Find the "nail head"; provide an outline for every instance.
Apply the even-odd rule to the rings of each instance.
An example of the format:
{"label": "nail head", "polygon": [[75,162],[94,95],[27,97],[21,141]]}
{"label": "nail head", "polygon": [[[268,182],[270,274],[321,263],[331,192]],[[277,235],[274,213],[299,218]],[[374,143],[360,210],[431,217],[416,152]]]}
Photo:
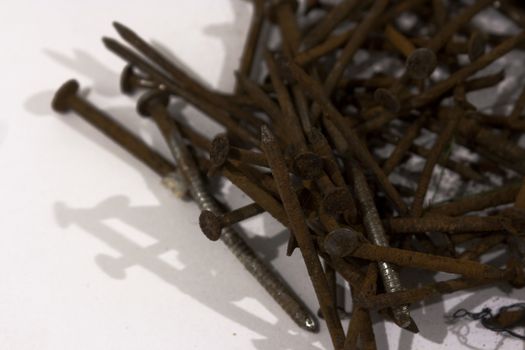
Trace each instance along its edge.
{"label": "nail head", "polygon": [[337,257],[344,257],[349,255],[365,242],[363,235],[359,232],[349,228],[340,228],[330,232],[325,238],[324,243],[324,247],[328,254]]}
{"label": "nail head", "polygon": [[202,231],[208,239],[212,241],[216,241],[220,238],[222,229],[221,221],[220,221],[219,217],[212,212],[208,210],[203,210],[199,217],[199,225]]}
{"label": "nail head", "polygon": [[69,98],[77,93],[79,89],[79,84],[76,80],[72,79],[64,83],[56,92],[52,101],[52,108],[56,111],[62,113],[68,112],[70,109]]}
{"label": "nail head", "polygon": [[434,52],[427,48],[421,48],[414,50],[407,60],[406,65],[406,71],[409,76],[413,79],[420,80],[428,78],[433,72],[437,65],[437,58]]}
{"label": "nail head", "polygon": [[129,95],[133,94],[136,90],[133,85],[132,82],[132,78],[134,75],[133,65],[127,64],[123,69],[120,76],[120,89],[123,94],[127,94]]}
{"label": "nail head", "polygon": [[212,141],[210,151],[210,160],[214,167],[218,167],[222,166],[227,160],[230,149],[230,142],[227,134],[218,134]]}

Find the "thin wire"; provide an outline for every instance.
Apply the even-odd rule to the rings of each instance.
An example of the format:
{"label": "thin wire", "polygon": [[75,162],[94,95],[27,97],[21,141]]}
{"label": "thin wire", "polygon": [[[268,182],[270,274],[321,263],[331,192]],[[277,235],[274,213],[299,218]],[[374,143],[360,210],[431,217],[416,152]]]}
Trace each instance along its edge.
{"label": "thin wire", "polygon": [[481,324],[486,328],[492,331],[499,332],[503,332],[520,339],[525,340],[525,334],[521,334],[517,333],[510,328],[524,322],[525,320],[525,303],[516,303],[511,305],[502,307],[498,310],[498,315],[509,310],[514,308],[521,309],[524,311],[522,318],[517,321],[510,327],[503,327],[499,325],[497,321],[490,308],[483,308],[481,312],[476,313],[470,312],[465,309],[460,309],[454,312],[452,316],[454,318],[463,318],[468,317],[474,320],[480,320]]}

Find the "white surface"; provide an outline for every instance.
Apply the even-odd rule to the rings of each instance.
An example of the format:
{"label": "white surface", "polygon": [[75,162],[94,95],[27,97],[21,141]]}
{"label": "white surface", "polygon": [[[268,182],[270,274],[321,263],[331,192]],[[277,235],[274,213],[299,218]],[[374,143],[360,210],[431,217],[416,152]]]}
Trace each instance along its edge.
{"label": "white surface", "polygon": [[[89,98],[139,132],[164,151],[164,147],[152,126],[135,115],[133,101],[119,94],[117,77],[124,63],[104,49],[99,38],[103,36],[116,36],[111,26],[112,20],[119,20],[166,47],[211,86],[229,90],[233,85],[232,70],[236,67],[251,13],[249,3],[238,0],[77,2],[53,0],[2,2],[0,29],[2,76],[1,82],[0,149],[2,229],[0,240],[0,349],[260,349],[332,349],[325,326],[319,335],[308,334],[297,328],[221,244],[206,241],[196,226],[198,211],[193,204],[174,200],[160,184],[157,176],[74,115],[58,116],[48,107],[54,90],[69,78],[77,78],[83,87],[90,88]],[[417,349],[462,348],[460,334],[470,331],[465,341],[470,349],[520,348],[520,343],[482,329],[475,323],[445,324],[444,314],[461,307],[478,310],[483,305],[493,306],[523,299],[523,291],[506,295],[497,288],[455,296],[444,303],[438,300],[412,313],[422,332],[416,336],[398,330],[392,324],[374,323],[379,349]],[[317,309],[315,298],[299,255],[285,257],[283,244],[288,237],[272,219],[265,217],[250,221],[248,234],[313,310]],[[233,188],[225,188],[226,198],[237,205],[246,200]]]}

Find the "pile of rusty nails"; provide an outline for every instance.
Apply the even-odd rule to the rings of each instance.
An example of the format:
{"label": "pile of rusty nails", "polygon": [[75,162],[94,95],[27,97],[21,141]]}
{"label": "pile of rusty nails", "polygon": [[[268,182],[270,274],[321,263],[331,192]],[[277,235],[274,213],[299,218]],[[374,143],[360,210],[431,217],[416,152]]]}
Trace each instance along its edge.
{"label": "pile of rusty nails", "polygon": [[[175,164],[77,93],[80,87],[74,79],[65,83],[56,93],[52,106],[59,113],[73,111],[148,166],[178,195],[189,194],[202,210],[199,222],[204,235],[211,240],[221,239],[298,325],[313,332],[318,328],[317,321],[281,279],[263,263],[231,226],[265,211],[290,230],[287,255],[299,247],[335,349],[376,348],[370,315],[375,310],[407,330],[418,332],[408,307],[433,296],[496,283],[507,283],[517,288],[525,286],[523,240],[525,229],[525,149],[518,144],[524,130],[525,87],[508,115],[487,115],[468,100],[471,93],[485,89],[496,89],[505,76],[504,71],[489,74],[482,70],[511,51],[525,48],[525,32],[506,36],[487,33],[474,25],[472,18],[484,10],[498,11],[521,28],[525,28],[525,13],[518,1],[479,0],[468,2],[436,0],[343,0],[335,4],[316,0],[300,4],[290,0],[253,0],[253,17],[238,69],[235,91],[227,95],[203,85],[134,32],[118,22],[113,26],[129,47],[112,38],[103,38],[104,46],[128,63],[121,75],[121,91],[126,94],[143,93],[137,104],[137,113],[154,121],[170,148]],[[487,190],[468,195],[455,196],[439,203],[428,203],[429,187],[440,168],[458,174],[457,186],[476,183],[493,185]],[[180,98],[223,126],[226,131],[211,140],[192,128],[169,108],[170,103]],[[207,189],[206,177],[224,176],[253,200],[252,204],[227,212]],[[404,288],[398,271],[401,267],[456,274],[455,278],[410,289]],[[364,55],[370,60],[379,55],[401,63],[402,72],[376,71],[360,77],[356,55]],[[353,308],[347,332],[343,328],[336,295],[336,279],[339,274],[350,286]],[[425,161],[412,187],[399,183],[404,164],[414,157]],[[497,248],[505,250],[506,266],[494,266],[482,261],[483,256]],[[455,159],[456,149],[467,149],[476,156],[467,161]],[[273,48],[267,47],[266,32],[277,33],[281,42]],[[417,142],[422,133],[434,135],[432,146],[426,148]],[[390,144],[389,156],[382,158],[376,150]],[[501,178],[498,185],[486,179],[489,175]],[[409,14],[409,26],[398,20]]]}

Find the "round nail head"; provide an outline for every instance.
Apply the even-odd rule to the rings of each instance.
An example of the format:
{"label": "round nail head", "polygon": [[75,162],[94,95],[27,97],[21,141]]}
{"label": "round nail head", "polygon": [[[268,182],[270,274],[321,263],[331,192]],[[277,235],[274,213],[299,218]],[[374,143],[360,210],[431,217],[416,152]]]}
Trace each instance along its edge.
{"label": "round nail head", "polygon": [[56,92],[52,101],[52,108],[56,111],[62,113],[68,112],[70,109],[69,98],[77,93],[79,89],[79,83],[75,80],[69,80],[62,85]]}
{"label": "round nail head", "polygon": [[227,160],[230,149],[230,142],[227,134],[218,134],[212,141],[210,151],[210,161],[214,167],[221,167]]}
{"label": "round nail head", "polygon": [[294,158],[293,165],[296,175],[304,179],[308,179],[310,180],[318,178],[322,174],[323,168],[323,162],[321,157],[316,154],[312,152],[303,152],[298,155]]}
{"label": "round nail head", "polygon": [[151,109],[155,104],[159,104],[162,106],[167,107],[169,103],[169,95],[163,92],[155,91],[149,91],[141,96],[137,103],[137,111],[141,116],[145,117],[149,117],[151,114]]}
{"label": "round nail head", "polygon": [[378,88],[374,93],[374,100],[387,110],[393,113],[398,113],[401,108],[400,102],[398,98],[394,94],[394,93],[387,89],[383,88]]}
{"label": "round nail head", "polygon": [[132,65],[128,64],[123,69],[120,76],[120,89],[123,94],[125,94],[129,95],[133,94],[136,90],[132,83],[132,78],[134,74],[134,73]]}
{"label": "round nail head", "polygon": [[335,257],[344,257],[349,255],[359,247],[363,242],[364,244],[364,239],[361,233],[352,229],[348,228],[339,228],[329,233],[325,238],[324,243],[324,247],[327,253]]}
{"label": "round nail head", "polygon": [[221,237],[222,226],[219,218],[212,212],[204,209],[201,213],[199,217],[199,225],[202,231],[208,239],[212,241],[216,241]]}
{"label": "round nail head", "polygon": [[415,50],[414,50],[408,58],[406,64],[406,71],[409,76],[413,79],[418,80],[422,80],[428,78],[433,72],[437,65],[437,58],[434,52],[427,48],[420,48]]}

